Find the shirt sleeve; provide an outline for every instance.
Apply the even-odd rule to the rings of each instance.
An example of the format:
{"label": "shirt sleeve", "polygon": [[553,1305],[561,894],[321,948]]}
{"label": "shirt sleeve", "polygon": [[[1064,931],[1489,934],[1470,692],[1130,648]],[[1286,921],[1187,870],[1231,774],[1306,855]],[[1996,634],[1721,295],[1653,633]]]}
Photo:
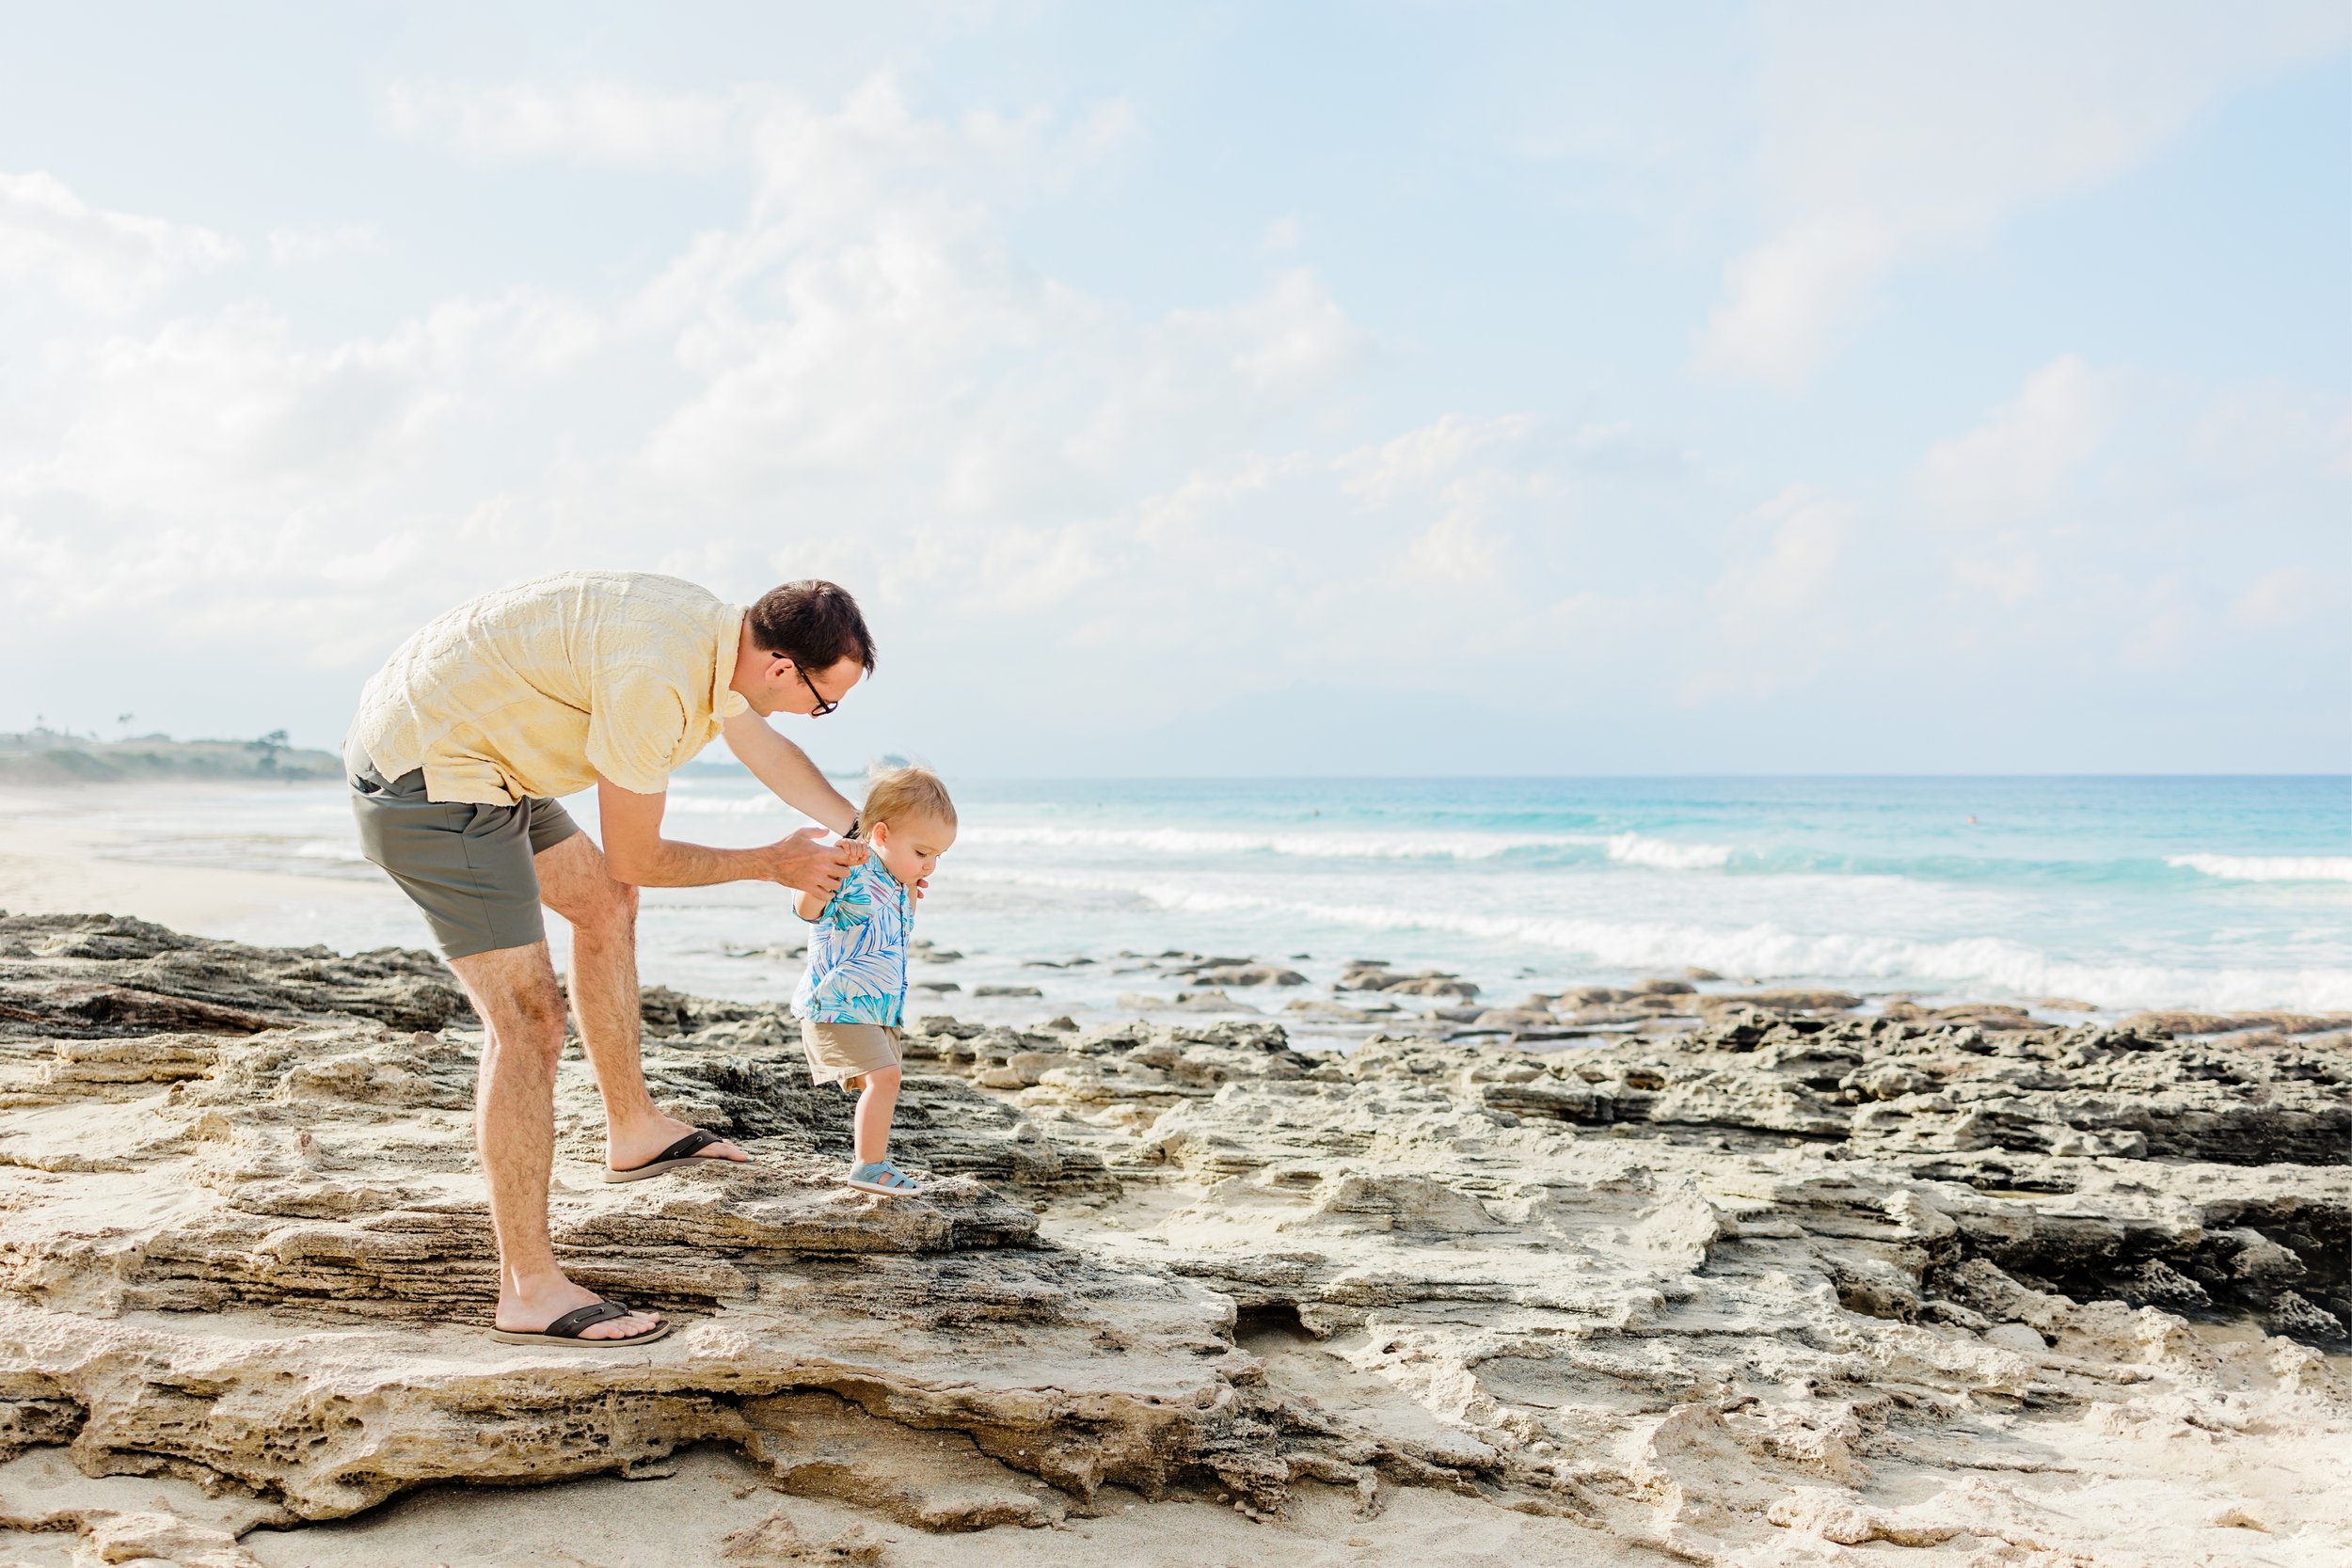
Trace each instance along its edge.
{"label": "shirt sleeve", "polygon": [[685,739],[687,724],[687,704],[670,682],[650,670],[624,670],[597,682],[594,691],[585,750],[588,762],[601,777],[632,793],[658,794],[666,791],[671,763]]}
{"label": "shirt sleeve", "polygon": [[869,884],[861,867],[854,869],[844,880],[819,918],[828,924],[845,929],[863,926],[872,919],[876,911]]}

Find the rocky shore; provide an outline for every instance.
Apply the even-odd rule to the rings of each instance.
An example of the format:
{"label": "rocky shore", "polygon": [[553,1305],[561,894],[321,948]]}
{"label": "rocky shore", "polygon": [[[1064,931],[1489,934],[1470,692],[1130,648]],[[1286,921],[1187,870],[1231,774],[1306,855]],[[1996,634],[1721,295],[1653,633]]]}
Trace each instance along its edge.
{"label": "rocky shore", "polygon": [[[1228,1560],[1844,1562],[1907,1546],[1948,1563],[2341,1563],[2352,1555],[2352,1019],[2176,1015],[2063,1025],[2011,1006],[1929,1009],[1823,992],[1708,991],[1678,979],[1485,1006],[1453,976],[1359,965],[1335,1007],[1373,1033],[1345,1052],[1301,1049],[1273,1016],[1080,1028],[1057,1017],[1023,1028],[926,1016],[911,1034],[899,1158],[932,1180],[920,1201],[892,1202],[838,1186],[849,1101],[809,1085],[791,1022],[778,1009],[647,990],[647,1078],[671,1110],[747,1145],[758,1164],[606,1188],[595,1086],[575,1054],[560,1084],[555,1240],[577,1278],[684,1321],[661,1344],[602,1356],[492,1344],[476,1327],[493,1292],[489,1227],[469,1154],[473,1020],[429,955],[248,948],[106,916],[0,916],[0,1564],[376,1562],[353,1525],[418,1490],[630,1476],[687,1488],[722,1462],[745,1479],[684,1516],[680,1562],[931,1562],[949,1531],[1008,1542],[1003,1560],[1114,1560],[1091,1532],[1212,1506],[1254,1522]],[[1175,957],[1196,994],[1288,984],[1279,963]],[[656,1560],[587,1528],[555,1560],[612,1567]],[[1272,1544],[1308,1517],[1333,1556]]]}

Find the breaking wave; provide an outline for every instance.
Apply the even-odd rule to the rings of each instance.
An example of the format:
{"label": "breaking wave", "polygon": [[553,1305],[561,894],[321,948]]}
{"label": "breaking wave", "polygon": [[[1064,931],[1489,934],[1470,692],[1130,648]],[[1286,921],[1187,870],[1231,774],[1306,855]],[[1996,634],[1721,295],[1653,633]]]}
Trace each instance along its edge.
{"label": "breaking wave", "polygon": [[1679,843],[1641,834],[1355,833],[1322,832],[1251,832],[1191,829],[1119,829],[976,826],[963,831],[965,844],[994,847],[1063,847],[1110,851],[1133,850],[1180,857],[1260,853],[1327,859],[1479,861],[1532,851],[1600,850],[1609,861],[1645,868],[1674,870],[1713,869],[1728,864],[1736,851],[1726,846]]}
{"label": "breaking wave", "polygon": [[1691,923],[1605,920],[1404,910],[1369,904],[1318,903],[1186,887],[1180,884],[1041,873],[990,872],[987,879],[1031,887],[1133,895],[1173,912],[1206,914],[1263,913],[1367,930],[1428,930],[1553,949],[1589,961],[1595,968],[1671,973],[1692,965],[1765,980],[1828,977],[1888,982],[1924,990],[1965,986],[2024,997],[2065,994],[2108,1008],[2184,1006],[2223,1010],[2261,1008],[2326,1011],[2352,1008],[2352,974],[2326,969],[2187,968],[2131,963],[2090,963],[2058,958],[2024,943],[1992,935],[1936,941],[1849,933],[1804,933],[1766,923],[1730,928]]}
{"label": "breaking wave", "polygon": [[1727,846],[1674,842],[1626,832],[1610,837],[1604,842],[1609,860],[1656,869],[1683,870],[1712,869],[1729,864],[1735,851]]}
{"label": "breaking wave", "polygon": [[2168,865],[2194,870],[2213,878],[2250,881],[2352,881],[2352,856],[2248,856],[2195,853],[2165,857]]}

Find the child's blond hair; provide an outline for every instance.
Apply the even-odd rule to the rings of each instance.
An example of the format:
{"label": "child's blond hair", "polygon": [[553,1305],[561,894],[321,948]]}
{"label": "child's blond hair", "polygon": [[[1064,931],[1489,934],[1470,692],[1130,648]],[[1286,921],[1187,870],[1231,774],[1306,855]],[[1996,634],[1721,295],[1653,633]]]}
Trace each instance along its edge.
{"label": "child's blond hair", "polygon": [[879,823],[898,823],[914,816],[929,816],[952,828],[958,822],[955,809],[945,784],[930,769],[909,766],[886,769],[871,775],[860,817],[861,835]]}

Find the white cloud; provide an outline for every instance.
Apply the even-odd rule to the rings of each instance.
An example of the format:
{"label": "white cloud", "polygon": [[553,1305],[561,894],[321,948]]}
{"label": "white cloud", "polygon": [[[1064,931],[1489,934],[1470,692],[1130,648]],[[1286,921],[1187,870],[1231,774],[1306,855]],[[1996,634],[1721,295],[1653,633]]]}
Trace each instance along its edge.
{"label": "white cloud", "polygon": [[[883,601],[946,603],[950,622],[1028,615],[1071,603],[1157,550],[1196,583],[1225,569],[1186,528],[1150,543],[1148,497],[1209,457],[1224,465],[1268,422],[1329,393],[1361,363],[1367,341],[1310,268],[1288,267],[1234,299],[1145,319],[1021,266],[1004,243],[1005,215],[1021,201],[1085,172],[1133,135],[1132,114],[1115,103],[1077,116],[918,115],[886,78],[875,78],[826,110],[771,96],[730,103],[727,155],[742,160],[755,184],[739,229],[693,236],[644,287],[602,304],[537,292],[446,300],[381,333],[316,343],[284,313],[248,303],[130,333],[59,342],[40,371],[40,419],[0,439],[8,600],[52,625],[133,604],[161,629],[265,624],[326,658],[365,657],[366,630],[430,611],[429,600],[570,562],[650,559],[723,579],[834,569]],[[482,156],[575,156],[632,163],[705,155],[714,118],[623,90],[465,94],[411,89],[390,101],[406,128]],[[287,262],[367,242],[361,232],[281,230],[272,250]],[[466,542],[453,584],[436,540]]]}
{"label": "white cloud", "polygon": [[1474,488],[1454,493],[1445,511],[1407,545],[1398,564],[1396,579],[1400,585],[1422,593],[1437,585],[1461,586],[1486,583],[1495,578],[1502,559],[1501,544],[1482,527],[1480,499]]}
{"label": "white cloud", "polygon": [[469,158],[485,161],[557,157],[587,164],[645,168],[714,166],[729,156],[761,95],[745,92],[660,94],[617,82],[602,81],[543,87],[528,84],[490,86],[405,82],[392,84],[382,92],[380,106],[387,127],[404,137],[436,142]]}
{"label": "white cloud", "polygon": [[1831,333],[1868,293],[1899,250],[1899,238],[1887,223],[1871,214],[1851,212],[1805,219],[1728,263],[1725,279],[1729,298],[1713,312],[1699,349],[1702,367],[1787,385],[1804,380],[1829,352]]}
{"label": "white cloud", "polygon": [[268,233],[268,249],[273,263],[281,267],[312,263],[347,254],[365,254],[382,249],[383,236],[376,224],[356,222],[334,225],[299,225],[276,228]]}
{"label": "white cloud", "polygon": [[2112,424],[2120,389],[2077,356],[2068,354],[2032,373],[2016,400],[1995,410],[1986,422],[1964,435],[1933,444],[1922,466],[1921,492],[1931,511],[1948,525],[1990,531],[2039,515],[2056,500],[2068,480],[2098,451]]}
{"label": "white cloud", "polygon": [[548,296],[518,293],[493,300],[451,299],[380,337],[353,339],[322,350],[305,347],[289,319],[256,303],[171,321],[149,336],[122,334],[51,346],[40,408],[0,452],[0,495],[57,495],[121,513],[148,512],[191,521],[301,501],[380,483],[373,468],[416,454],[436,428],[507,377],[560,373],[595,344],[599,327],[582,309]]}
{"label": "white cloud", "polygon": [[2206,620],[2202,606],[2196,603],[2185,574],[2173,573],[2159,579],[2136,594],[2139,601],[2135,623],[2127,627],[2115,652],[2115,663],[2126,670],[2157,671],[2177,668],[2185,664],[2193,641]]}
{"label": "white cloud", "polygon": [[1756,511],[1752,520],[1771,528],[1769,542],[1761,557],[1738,568],[1724,580],[1727,593],[1738,604],[1775,617],[1807,610],[1819,600],[1843,551],[1852,519],[1851,511],[1807,486],[1792,486]]}
{"label": "white cloud", "polygon": [[1637,429],[1630,420],[1593,421],[1578,427],[1568,438],[1567,450],[1578,469],[1597,476],[1659,479],[1688,475],[1698,464],[1697,454],[1677,440]]}
{"label": "white cloud", "polygon": [[52,174],[36,171],[21,174],[0,173],[0,283],[46,283],[71,303],[92,312],[114,315],[131,311],[180,276],[222,264],[237,254],[234,245],[205,228],[94,207]]}
{"label": "white cloud", "polygon": [[1338,458],[1336,467],[1344,476],[1342,490],[1373,505],[1387,505],[1406,490],[1425,486],[1454,472],[1473,452],[1519,440],[1533,427],[1534,420],[1524,414],[1483,420],[1449,413],[1431,424],[1401,435],[1376,446],[1358,449]]}
{"label": "white cloud", "polygon": [[2230,613],[2240,625],[2258,629],[2293,626],[2306,620],[2322,601],[2323,592],[2317,573],[2301,566],[2289,566],[2267,572],[2251,581],[2230,601]]}
{"label": "white cloud", "polygon": [[[269,659],[334,668],[339,693],[401,634],[471,592],[560,564],[644,564],[745,594],[783,576],[834,575],[866,597],[923,723],[973,725],[975,670],[1039,673],[1073,727],[1297,688],[1460,695],[1555,729],[1564,707],[1639,720],[1677,697],[1711,707],[1692,735],[1754,721],[1798,693],[1926,672],[1963,636],[1978,639],[1973,681],[2056,666],[2197,658],[2213,629],[2277,650],[2322,649],[2343,574],[2310,549],[2308,519],[2343,501],[2349,421],[2344,401],[2267,383],[2218,394],[2072,356],[2051,360],[1891,481],[1839,471],[1836,440],[1724,444],[1656,433],[1656,407],[1707,430],[1708,411],[1568,356],[1539,414],[1465,402],[1428,344],[1375,340],[1328,275],[1278,246],[1237,283],[1181,274],[1185,309],[1145,308],[1039,265],[1025,210],[1112,177],[1140,132],[1127,108],[933,113],[885,75],[819,103],[764,88],[679,98],[625,87],[412,90],[406,134],[467,156],[642,168],[723,167],[743,193],[735,221],[696,233],[653,228],[574,268],[572,293],[525,287],[357,314],[262,268],[243,276],[283,297],[12,338],[0,360],[12,418],[0,434],[0,652],[82,640],[133,613],[143,631],[188,649],[266,642]],[[1910,229],[1857,238],[1788,221],[1785,314],[1801,329],[1754,351],[1782,360],[1833,338],[1871,278],[1913,253]],[[372,243],[338,229],[278,229],[267,254],[288,267]],[[1619,732],[1588,728],[1594,767]]]}
{"label": "white cloud", "polygon": [[2149,158],[2229,91],[2282,69],[2325,55],[2352,36],[2352,14],[2331,1],[2231,8],[2116,0],[1934,8],[1805,0],[1764,8],[1760,135],[1755,173],[1768,235],[1726,266],[1724,297],[1697,342],[1700,365],[1722,373],[1786,384],[1802,381],[1836,348],[1888,272],[1904,261],[1983,241],[2018,214],[2109,179]]}
{"label": "white cloud", "polygon": [[2020,547],[2015,536],[2010,537],[2007,554],[1966,554],[1956,557],[1951,564],[1954,582],[1964,589],[1983,590],[2004,606],[2015,606],[2042,592],[2048,579],[2041,555],[2034,549]]}
{"label": "white cloud", "polygon": [[1855,613],[1865,608],[1838,591],[1841,569],[1854,533],[1857,515],[1853,507],[1812,485],[1791,485],[1742,518],[1728,540],[1727,562],[1705,594],[1708,614],[1700,631],[1708,647],[1704,661],[1683,683],[1683,701],[1700,703],[1728,697],[1760,698],[1812,678],[1834,653],[1850,642]]}
{"label": "white cloud", "polygon": [[1914,510],[1941,528],[1915,537],[1941,561],[1944,612],[1929,624],[1983,657],[1995,645],[2034,650],[2049,665],[2107,668],[2147,675],[2186,668],[2248,632],[2296,639],[2306,653],[2319,654],[2326,621],[2312,611],[2329,597],[2350,598],[2341,532],[2313,528],[2314,520],[2352,515],[2352,478],[2340,466],[2345,400],[2273,382],[2208,388],[2065,356],[2032,372],[2017,394],[1964,434],[1931,445],[1907,488]]}
{"label": "white cloud", "polygon": [[380,117],[396,135],[435,144],[481,162],[554,160],[613,168],[699,170],[740,164],[754,171],[758,191],[753,216],[765,224],[787,218],[803,232],[835,222],[863,226],[887,197],[923,193],[931,203],[970,203],[1025,184],[1050,188],[1116,154],[1139,134],[1133,106],[1116,98],[1096,103],[1065,119],[1039,107],[1009,115],[981,108],[952,118],[918,114],[893,74],[874,73],[846,94],[837,107],[819,107],[764,85],[720,91],[660,93],[612,80],[581,80],[560,85],[403,82],[379,95]]}

